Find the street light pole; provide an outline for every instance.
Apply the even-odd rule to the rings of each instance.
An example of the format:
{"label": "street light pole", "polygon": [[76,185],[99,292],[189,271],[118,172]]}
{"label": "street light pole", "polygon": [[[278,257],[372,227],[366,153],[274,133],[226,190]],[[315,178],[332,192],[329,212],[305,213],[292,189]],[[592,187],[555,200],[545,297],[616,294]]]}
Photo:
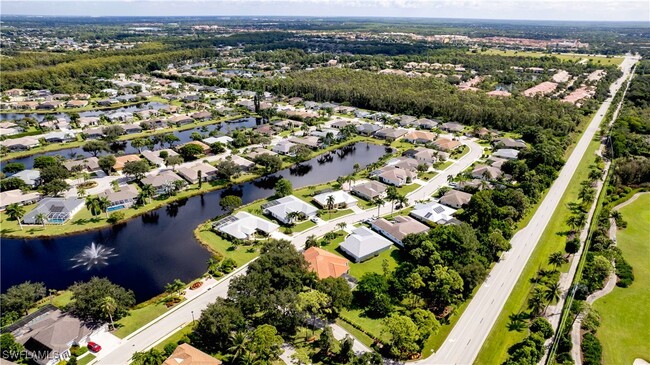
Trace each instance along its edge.
{"label": "street light pole", "polygon": [[193,325],[195,321],[194,317],[194,313],[195,312],[191,311],[192,319],[192,323]]}

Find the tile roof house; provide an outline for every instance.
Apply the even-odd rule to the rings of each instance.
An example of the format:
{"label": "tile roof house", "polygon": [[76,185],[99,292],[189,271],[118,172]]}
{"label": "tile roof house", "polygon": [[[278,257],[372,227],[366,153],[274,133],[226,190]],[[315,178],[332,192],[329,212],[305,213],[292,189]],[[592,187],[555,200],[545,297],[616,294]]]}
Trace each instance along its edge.
{"label": "tile roof house", "polygon": [[413,131],[404,135],[404,139],[409,142],[414,143],[420,143],[424,144],[428,143],[433,142],[436,137],[437,136],[433,133],[425,131]]}
{"label": "tile roof house", "polygon": [[454,219],[453,215],[456,211],[456,210],[438,203],[436,202],[430,202],[428,203],[417,203],[414,208],[410,213],[411,216],[422,222],[438,224],[442,225],[450,223]]}
{"label": "tile roof house", "polygon": [[313,197],[313,200],[320,206],[326,210],[328,205],[327,201],[331,195],[334,199],[334,207],[339,209],[358,205],[357,204],[357,199],[352,196],[346,192],[341,190],[336,190],[338,191],[327,192],[319,194]]}
{"label": "tile roof house", "polygon": [[410,183],[413,179],[417,178],[417,174],[411,171],[407,170],[394,166],[387,166],[379,170],[378,170],[376,175],[379,180],[384,183],[395,186],[402,186]]}
{"label": "tile roof house", "polygon": [[177,346],[173,353],[161,364],[163,365],[221,365],[223,362],[201,351],[186,343]]}
{"label": "tile roof house", "polygon": [[224,146],[232,142],[233,142],[233,138],[228,136],[221,136],[217,137],[209,137],[202,140],[205,144],[211,145],[218,142],[224,145]]}
{"label": "tile roof house", "polygon": [[98,163],[99,158],[95,157],[89,157],[84,159],[78,160],[67,160],[63,162],[64,167],[70,171],[74,170],[77,166],[81,166],[82,171],[85,171],[90,173],[100,171],[101,169]]}
{"label": "tile roof house", "polygon": [[360,134],[368,136],[372,135],[383,128],[377,125],[368,123],[364,123],[364,124],[359,125],[358,124],[356,128],[359,133]]}
{"label": "tile roof house", "polygon": [[185,184],[185,180],[180,177],[172,171],[168,170],[160,172],[158,175],[151,175],[146,177],[141,180],[142,184],[145,185],[149,184],[153,186],[156,190],[156,195],[167,194],[173,189],[175,181],[181,181]]}
{"label": "tile roof house", "polygon": [[105,197],[111,202],[107,210],[109,212],[122,209],[129,208],[134,204],[139,193],[138,189],[134,185],[126,185],[120,186],[119,191],[116,191],[112,189],[108,189],[97,195],[101,197]]}
{"label": "tile roof house", "polygon": [[522,140],[517,140],[510,138],[505,137],[501,138],[496,138],[492,140],[492,144],[494,147],[514,149],[522,149],[527,147],[526,143]]}
{"label": "tile roof house", "polygon": [[164,149],[160,150],[153,151],[147,150],[142,151],[141,155],[142,154],[146,160],[159,167],[166,167],[165,158],[160,157],[160,153],[164,151],[167,152],[168,156],[178,156],[178,153],[171,149]]}
{"label": "tile roof house", "polygon": [[519,151],[515,149],[498,149],[491,155],[509,160],[514,160],[518,158]]}
{"label": "tile roof house", "polygon": [[471,198],[472,198],[472,194],[457,190],[448,190],[439,200],[440,203],[457,209],[461,208],[470,202]]}
{"label": "tile roof house", "polygon": [[372,231],[366,227],[360,227],[352,231],[340,245],[339,248],[355,262],[362,262],[380,254],[380,253],[389,249],[392,245],[390,241]]}
{"label": "tile roof house", "polygon": [[27,185],[31,187],[33,187],[37,186],[40,182],[40,170],[31,169],[27,169],[14,174],[14,175],[10,176],[21,179]]}
{"label": "tile roof house", "polygon": [[272,151],[278,153],[278,154],[289,155],[291,152],[291,148],[297,144],[291,142],[287,140],[282,140],[277,143],[277,144],[273,146]]}
{"label": "tile roof house", "polygon": [[311,205],[292,195],[290,195],[272,201],[262,206],[263,212],[273,217],[284,224],[292,224],[291,218],[287,216],[290,212],[298,212],[304,214],[305,218],[315,217],[317,213],[318,209]]}
{"label": "tile roof house", "polygon": [[279,226],[274,223],[251,214],[247,212],[241,211],[234,215],[225,218],[213,223],[212,228],[213,230],[224,233],[237,239],[252,239],[257,232],[261,232],[266,235],[268,235],[278,230]]}
{"label": "tile roof house", "polygon": [[402,240],[409,234],[417,234],[429,231],[429,227],[410,217],[400,216],[396,216],[392,222],[382,218],[376,220],[371,222],[371,227],[392,241],[401,246],[403,246]]}
{"label": "tile roof house", "polygon": [[311,247],[303,252],[303,256],[309,265],[309,269],[317,274],[320,280],[330,277],[337,278],[349,272],[349,261],[342,257],[317,247]]}
{"label": "tile roof house", "polygon": [[420,164],[424,163],[425,164],[432,165],[438,161],[438,156],[440,152],[435,150],[423,147],[418,147],[414,149],[410,149],[404,152],[404,156],[411,158],[415,160]]}
{"label": "tile roof house", "polygon": [[278,154],[270,150],[259,147],[248,153],[247,157],[253,160],[257,157],[266,154],[273,156]]}
{"label": "tile roof house", "polygon": [[461,146],[461,142],[449,139],[444,138],[440,138],[433,142],[433,145],[440,150],[445,151],[452,151]]}
{"label": "tile roof house", "polygon": [[413,172],[417,172],[417,167],[420,163],[418,161],[412,158],[404,156],[393,158],[386,163],[387,167],[392,166]]}
{"label": "tile roof house", "polygon": [[375,133],[375,137],[386,140],[393,141],[398,139],[402,137],[408,133],[408,130],[403,129],[383,128]]}
{"label": "tile roof house", "polygon": [[128,162],[140,161],[141,160],[139,156],[134,154],[130,154],[132,155],[126,155],[114,157],[116,161],[112,168],[116,171],[122,171],[124,167],[124,165]]}
{"label": "tile roof house", "polygon": [[436,120],[433,120],[425,118],[421,118],[416,121],[417,125],[417,127],[424,129],[432,129],[436,128],[439,124],[440,122]]}
{"label": "tile roof house", "polygon": [[450,132],[461,132],[464,130],[464,126],[461,124],[453,122],[446,122],[448,123],[444,123],[438,127],[442,130]]}
{"label": "tile roof house", "polygon": [[356,185],[352,187],[351,192],[352,193],[366,200],[371,201],[378,197],[384,197],[386,194],[387,186],[379,182],[375,181],[368,181],[363,183]]}
{"label": "tile roof house", "polygon": [[472,176],[478,179],[490,179],[494,179],[499,177],[504,173],[499,169],[491,166],[481,165],[477,165],[472,172]]}
{"label": "tile roof house", "polygon": [[0,211],[4,211],[8,205],[14,204],[25,205],[33,203],[39,201],[41,198],[41,194],[37,192],[23,193],[20,189],[11,190],[5,191],[0,192]]}
{"label": "tile roof house", "polygon": [[289,141],[295,144],[300,144],[304,145],[313,149],[315,149],[319,148],[322,144],[319,137],[315,136],[307,136],[305,137],[291,137],[290,136]]}
{"label": "tile roof house", "polygon": [[185,115],[173,115],[167,119],[167,122],[172,124],[183,125],[193,123],[194,121],[195,120],[190,117]]}
{"label": "tile roof house", "polygon": [[22,344],[35,362],[42,365],[52,365],[67,359],[71,356],[70,349],[73,345],[81,346],[85,346],[92,336],[102,331],[102,327],[92,327],[79,319],[63,313],[59,310],[52,307],[44,313],[32,319],[27,323],[20,327],[12,331],[15,337],[17,342]]}
{"label": "tile roof house", "polygon": [[182,177],[190,183],[193,184],[199,182],[199,170],[201,173],[201,179],[205,182],[215,179],[217,176],[218,172],[216,168],[206,163],[200,163],[190,166],[181,166],[177,168],[177,174]]}
{"label": "tile roof house", "polygon": [[45,224],[63,224],[69,220],[83,208],[85,203],[85,199],[71,198],[45,198],[39,202],[37,206],[23,217],[23,223],[28,224],[41,224],[43,223],[38,221],[37,217],[41,212],[47,216]]}
{"label": "tile roof house", "polygon": [[191,144],[199,146],[203,151],[204,155],[205,154],[209,153],[211,149],[210,146],[200,141],[191,141],[184,144],[180,145],[179,145],[177,149],[179,149],[186,145],[191,145]]}
{"label": "tile roof house", "polygon": [[27,150],[36,147],[40,145],[39,139],[29,136],[24,136],[26,137],[21,137],[12,139],[8,139],[0,142],[0,145],[6,147],[10,150]]}

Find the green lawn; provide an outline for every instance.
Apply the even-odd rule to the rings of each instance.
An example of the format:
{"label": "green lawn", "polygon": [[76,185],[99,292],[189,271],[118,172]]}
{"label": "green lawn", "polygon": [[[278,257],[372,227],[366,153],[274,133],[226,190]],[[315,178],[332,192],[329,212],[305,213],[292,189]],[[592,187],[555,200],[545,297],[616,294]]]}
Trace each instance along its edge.
{"label": "green lawn", "polygon": [[425,181],[427,181],[434,177],[439,173],[436,172],[430,171],[428,172],[419,174],[419,178]]}
{"label": "green lawn", "polygon": [[89,353],[83,357],[79,359],[78,358],[77,364],[80,365],[84,365],[88,364],[97,357],[93,354],[91,354]]}
{"label": "green lawn", "polygon": [[[349,274],[359,279],[365,274],[372,272],[382,274],[383,272],[383,264],[385,260],[388,264],[389,270],[392,271],[397,267],[399,258],[399,250],[396,246],[392,245],[389,249],[381,253],[377,256],[363,262],[359,263],[350,262],[350,267]],[[338,237],[330,242],[329,244],[322,247],[324,249],[328,251],[347,258],[338,248],[345,238],[347,233],[343,231],[337,231]]]}
{"label": "green lawn", "polygon": [[145,305],[140,308],[130,310],[130,315],[126,316],[115,323],[118,328],[113,333],[116,337],[123,338],[127,336],[153,320],[167,311],[168,309],[165,304],[155,299],[149,304]]}
{"label": "green lawn", "polygon": [[306,230],[315,226],[316,224],[310,220],[306,220],[297,224],[296,224],[292,227],[291,228],[293,232],[301,232]]}
{"label": "green lawn", "polygon": [[383,337],[381,333],[382,325],[382,319],[375,319],[366,317],[361,309],[352,309],[348,310],[344,310],[340,313],[340,317],[346,321],[352,323],[354,323],[364,329],[364,331],[370,334],[375,338],[378,338],[385,342],[389,339],[384,336]]}
{"label": "green lawn", "polygon": [[[599,141],[592,141],[589,146],[558,206],[547,226],[538,244],[525,267],[504,307],[485,342],[476,360],[476,364],[495,364],[502,363],[507,358],[507,349],[524,338],[527,334],[516,332],[509,332],[506,327],[509,315],[526,309],[527,300],[532,287],[529,279],[534,276],[538,268],[547,266],[547,259],[550,254],[557,251],[564,251],[565,237],[557,232],[564,232],[569,229],[565,222],[570,213],[566,205],[568,202],[577,201],[580,188],[580,182],[588,178],[589,166],[595,159],[594,153],[599,145]],[[567,266],[561,268],[565,271]],[[535,211],[530,211],[531,216]]]}
{"label": "green lawn", "polygon": [[632,364],[635,358],[641,358],[650,362],[650,331],[650,311],[647,305],[647,301],[650,296],[650,267],[648,259],[650,258],[650,195],[644,194],[631,204],[619,210],[628,224],[627,228],[617,231],[617,243],[622,252],[624,257],[633,268],[635,278],[633,284],[627,288],[616,287],[611,293],[596,301],[593,306],[601,316],[601,324],[598,330],[597,335],[603,347],[603,364]]}
{"label": "green lawn", "polygon": [[554,56],[562,60],[576,62],[585,58],[589,59],[598,64],[607,65],[620,65],[624,61],[622,57],[611,58],[585,55],[567,54],[551,54],[539,52],[506,50],[493,49],[489,49],[478,54],[510,56],[533,57],[537,58],[547,56]]}
{"label": "green lawn", "polygon": [[420,185],[416,183],[412,183],[412,184],[402,186],[396,189],[400,195],[406,195],[419,188],[421,186]]}
{"label": "green lawn", "polygon": [[366,346],[371,347],[374,342],[372,338],[363,332],[354,327],[347,322],[337,318],[336,323],[343,328]]}
{"label": "green lawn", "polygon": [[[208,222],[199,226],[195,231],[195,235],[200,242],[208,247],[212,251],[217,253],[224,257],[232,258],[236,262],[238,266],[241,266],[258,256],[258,251],[256,247],[252,246],[240,246],[234,247],[231,242],[221,237],[212,231],[211,230],[211,222]],[[205,265],[205,263],[196,263]]]}
{"label": "green lawn", "polygon": [[193,326],[191,325],[187,325],[173,334],[166,338],[161,342],[157,345],[154,348],[160,351],[163,351],[165,346],[168,344],[172,343],[176,344],[185,336],[190,334],[193,330]]}
{"label": "green lawn", "polygon": [[52,303],[55,306],[59,308],[63,308],[68,304],[69,304],[72,299],[73,292],[66,290],[60,292],[53,298]]}
{"label": "green lawn", "polygon": [[443,163],[438,163],[434,165],[434,168],[437,170],[441,171],[447,168],[453,164],[455,162],[451,161],[447,161]]}
{"label": "green lawn", "polygon": [[341,209],[333,211],[331,213],[327,210],[325,209],[321,215],[321,219],[328,221],[331,220],[347,215],[354,213],[355,212],[351,209]]}

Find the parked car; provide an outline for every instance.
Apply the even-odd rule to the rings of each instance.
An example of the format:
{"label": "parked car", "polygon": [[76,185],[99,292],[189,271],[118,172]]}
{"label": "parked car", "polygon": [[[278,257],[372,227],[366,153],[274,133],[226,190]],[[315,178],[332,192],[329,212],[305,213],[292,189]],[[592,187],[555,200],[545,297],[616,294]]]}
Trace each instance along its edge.
{"label": "parked car", "polygon": [[101,351],[102,347],[98,344],[94,342],[91,341],[90,343],[89,341],[87,346],[91,351],[96,353],[97,352]]}

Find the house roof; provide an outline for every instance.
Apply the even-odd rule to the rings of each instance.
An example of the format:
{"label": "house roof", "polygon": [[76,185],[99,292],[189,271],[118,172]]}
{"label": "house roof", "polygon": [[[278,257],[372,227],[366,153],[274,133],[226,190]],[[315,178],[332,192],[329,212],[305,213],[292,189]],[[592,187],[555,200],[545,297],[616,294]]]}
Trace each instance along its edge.
{"label": "house roof", "polygon": [[203,178],[217,173],[217,169],[211,165],[204,163],[199,163],[191,166],[182,166],[177,169],[177,172],[180,176],[185,177],[191,181],[198,180],[198,174],[200,170]]}
{"label": "house roof", "polygon": [[308,263],[311,271],[315,272],[320,279],[324,279],[328,277],[339,277],[348,272],[349,268],[349,261],[342,257],[317,247],[311,247],[302,254]]}
{"label": "house roof", "polygon": [[225,145],[233,141],[233,138],[232,138],[228,136],[222,136],[218,137],[209,137],[202,140],[205,144],[211,145],[217,142],[221,143]]}
{"label": "house roof", "polygon": [[84,204],[85,200],[76,198],[45,198],[39,202],[37,206],[23,217],[24,222],[36,222],[36,217],[39,213],[43,213],[47,215],[53,215],[53,218],[62,218],[58,215],[66,215],[79,208],[79,206]]}
{"label": "house roof", "polygon": [[[43,350],[43,349],[61,353],[69,349],[71,342],[79,341],[92,332],[92,329],[79,319],[66,314],[57,309],[35,319],[31,322],[27,324],[18,332],[17,341],[25,344],[28,349]],[[22,329],[27,331],[23,333]]]}
{"label": "house roof", "polygon": [[146,150],[142,151],[142,156],[143,154],[144,158],[153,163],[157,165],[164,164],[166,160],[160,157],[160,152],[165,151],[168,153],[168,156],[176,156],[179,154],[178,153],[171,149],[164,149],[160,150],[152,151]]}
{"label": "house roof", "polygon": [[115,157],[116,162],[113,167],[115,170],[124,168],[125,163],[128,162],[139,161],[141,160],[139,156],[137,155],[132,154],[130,155],[119,156]]}
{"label": "house roof", "polygon": [[524,148],[526,147],[526,143],[524,141],[520,140],[516,140],[511,138],[504,137],[502,138],[497,138],[492,140],[492,144],[496,146],[498,145],[502,145],[507,148]]}
{"label": "house roof", "polygon": [[384,250],[392,245],[390,241],[374,232],[366,227],[361,227],[355,229],[340,245],[341,249],[353,256],[357,260]]}
{"label": "house roof", "polygon": [[438,224],[445,224],[451,221],[456,210],[440,204],[436,202],[423,203],[425,204],[420,203],[416,204],[410,214],[417,219],[422,221],[426,221]]}
{"label": "house roof", "polygon": [[379,182],[374,181],[370,181],[356,185],[351,190],[357,192],[363,196],[374,197],[378,196],[382,194],[387,190],[387,186]]}
{"label": "house roof", "polygon": [[290,212],[300,212],[304,213],[309,216],[316,213],[318,209],[311,205],[292,195],[284,197],[267,203],[269,204],[265,209],[272,213],[274,215],[280,217],[285,217]]}
{"label": "house roof", "polygon": [[221,361],[197,349],[186,343],[184,343],[176,347],[173,353],[164,361],[162,365],[222,365]]}
{"label": "house roof", "polygon": [[435,138],[437,136],[433,133],[425,131],[412,131],[403,136],[405,137],[404,138],[408,140],[416,140],[433,141]]}
{"label": "house roof", "polygon": [[270,233],[275,231],[280,227],[274,223],[243,211],[213,223],[213,229],[220,231],[238,239],[246,239],[258,230],[266,233]]}
{"label": "house roof", "polygon": [[370,223],[372,226],[386,232],[395,238],[400,241],[409,234],[415,234],[425,232],[430,228],[410,217],[400,216],[395,217],[393,223],[383,218],[380,218]]}
{"label": "house roof", "polygon": [[446,122],[448,123],[444,123],[441,125],[441,129],[451,131],[459,132],[463,130],[464,128],[465,127],[461,124],[454,122]]}
{"label": "house roof", "polygon": [[158,175],[152,176],[148,176],[142,179],[142,184],[145,185],[150,184],[156,188],[160,187],[166,184],[172,183],[175,181],[184,181],[183,179],[173,172],[169,170],[160,172]]}
{"label": "house roof", "polygon": [[490,178],[494,178],[498,177],[502,175],[502,171],[499,169],[491,166],[481,165],[477,165],[472,172],[472,176],[479,178],[483,178],[483,175],[487,172],[490,176]]}
{"label": "house roof", "polygon": [[440,138],[433,142],[435,146],[441,149],[446,150],[452,150],[460,146],[461,142],[444,138]]}
{"label": "house roof", "polygon": [[22,191],[18,189],[13,190],[5,191],[0,192],[0,205],[4,207],[15,203],[20,203],[28,201],[32,201],[39,198],[41,196],[40,193],[35,192],[27,193],[22,193]]}
{"label": "house roof", "polygon": [[120,187],[119,192],[112,189],[108,189],[98,195],[101,197],[102,196],[106,197],[109,201],[113,202],[128,201],[136,198],[139,193],[137,189],[132,185],[128,185],[128,184]]}
{"label": "house roof", "polygon": [[97,170],[101,167],[98,164],[98,158],[96,157],[90,157],[80,160],[68,160],[62,163],[68,170],[72,170],[75,166],[82,165],[89,170],[94,171],[92,170]]}
{"label": "house roof", "polygon": [[519,151],[515,149],[499,149],[493,153],[493,156],[499,157],[507,159],[517,159],[518,157]]}
{"label": "house roof", "polygon": [[388,166],[380,170],[379,177],[384,179],[393,181],[400,180],[406,181],[409,176],[412,180],[418,176],[416,174],[408,170],[407,170],[393,166]]}
{"label": "house roof", "polygon": [[27,184],[30,185],[35,185],[38,181],[40,178],[40,170],[28,169],[27,170],[23,170],[11,176],[12,177],[20,178],[22,180]]}
{"label": "house roof", "polygon": [[398,138],[408,133],[408,131],[404,129],[403,129],[384,128],[376,132],[376,135],[382,137],[380,136],[391,138]]}
{"label": "house roof", "polygon": [[472,199],[472,194],[471,194],[457,190],[450,190],[443,195],[439,200],[440,203],[447,205],[452,205],[461,206],[467,204]]}
{"label": "house roof", "polygon": [[337,205],[344,204],[349,205],[357,202],[357,199],[352,196],[346,192],[341,190],[336,191],[328,192],[316,195],[313,198],[320,206],[325,207],[327,206],[327,200],[331,195],[334,199],[334,204]]}

